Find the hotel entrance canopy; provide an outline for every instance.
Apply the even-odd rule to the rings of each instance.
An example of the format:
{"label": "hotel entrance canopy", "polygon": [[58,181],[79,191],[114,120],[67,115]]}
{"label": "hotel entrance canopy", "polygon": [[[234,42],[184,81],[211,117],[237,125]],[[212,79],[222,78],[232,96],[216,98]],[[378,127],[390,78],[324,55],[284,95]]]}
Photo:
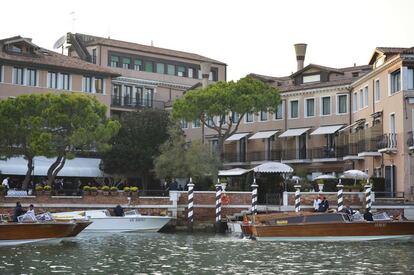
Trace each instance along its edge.
{"label": "hotel entrance canopy", "polygon": [[226,141],[237,141],[245,137],[251,133],[236,133],[238,134],[234,134],[225,140]]}
{"label": "hotel entrance canopy", "polygon": [[280,135],[278,136],[281,137],[294,137],[299,136],[311,129],[312,128],[298,128],[294,129],[290,129],[286,131]]}
{"label": "hotel entrance canopy", "polygon": [[332,125],[330,126],[322,126],[318,128],[309,135],[319,135],[332,134],[336,132],[345,125]]}

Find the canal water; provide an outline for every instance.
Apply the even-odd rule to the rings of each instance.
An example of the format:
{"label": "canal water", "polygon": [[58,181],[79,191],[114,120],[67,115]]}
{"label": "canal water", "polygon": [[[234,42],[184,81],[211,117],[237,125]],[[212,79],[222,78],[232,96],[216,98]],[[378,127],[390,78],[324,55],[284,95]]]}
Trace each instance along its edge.
{"label": "canal water", "polygon": [[138,234],[134,233],[122,234],[97,234],[83,233],[71,241],[53,245],[27,245],[0,248],[0,274],[48,274],[52,273],[75,274],[231,274],[292,274],[330,274],[334,273],[351,274],[414,274],[414,242],[391,242],[387,241],[371,242],[260,242],[223,235],[201,234],[190,235],[182,234]]}

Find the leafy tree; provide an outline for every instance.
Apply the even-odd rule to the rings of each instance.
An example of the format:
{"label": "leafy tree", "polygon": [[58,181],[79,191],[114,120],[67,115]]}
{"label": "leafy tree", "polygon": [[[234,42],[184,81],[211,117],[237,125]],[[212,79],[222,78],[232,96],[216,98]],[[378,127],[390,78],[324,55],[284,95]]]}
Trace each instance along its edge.
{"label": "leafy tree", "polygon": [[170,179],[175,178],[187,178],[192,177],[195,182],[200,182],[201,179],[206,176],[211,176],[216,177],[220,163],[219,159],[213,154],[208,146],[198,141],[196,141],[191,144],[186,142],[182,131],[177,124],[169,128],[170,138],[160,147],[161,155],[154,160],[154,170],[158,178]]}
{"label": "leafy tree", "polygon": [[138,112],[132,112],[122,115],[120,119],[121,128],[117,136],[113,137],[111,142],[112,146],[111,150],[104,154],[103,159],[104,167],[104,171],[111,174],[121,174],[132,177],[139,177],[143,179],[143,184],[147,186],[153,167],[153,161],[155,157],[159,155],[159,147],[168,137],[168,133],[167,129],[170,122],[169,114],[166,111],[153,109],[145,109]]}
{"label": "leafy tree", "polygon": [[6,159],[16,156],[21,155],[27,160],[27,171],[23,183],[23,188],[26,189],[29,182],[33,169],[33,158],[37,155],[41,155],[48,150],[48,138],[46,137],[42,127],[43,125],[42,112],[44,104],[42,96],[33,95],[24,95],[14,98],[10,98],[0,101],[0,154],[1,158]]}
{"label": "leafy tree", "polygon": [[104,152],[112,148],[108,142],[119,130],[120,125],[117,121],[109,120],[106,116],[106,106],[102,104],[93,96],[81,94],[47,94],[43,95],[47,103],[44,107],[43,112],[43,116],[45,120],[46,134],[49,141],[49,150],[45,155],[48,157],[56,157],[55,161],[49,168],[47,173],[48,179],[48,184],[52,184],[57,174],[63,167],[66,160],[74,158],[76,152],[95,150],[99,152]]}
{"label": "leafy tree", "polygon": [[[187,121],[192,121],[199,119],[204,126],[213,130],[217,133],[218,143],[218,148],[221,158],[223,157],[224,145],[224,140],[230,136],[237,132],[240,123],[246,114],[250,112],[256,113],[262,111],[267,111],[274,112],[279,104],[280,98],[278,90],[268,84],[249,76],[247,76],[235,82],[218,82],[203,89],[197,89],[188,91],[183,97],[174,102],[172,115],[174,119],[183,119]],[[218,122],[210,119],[215,117],[219,117]],[[239,119],[234,119],[237,115]],[[226,119],[227,115],[230,118]]]}

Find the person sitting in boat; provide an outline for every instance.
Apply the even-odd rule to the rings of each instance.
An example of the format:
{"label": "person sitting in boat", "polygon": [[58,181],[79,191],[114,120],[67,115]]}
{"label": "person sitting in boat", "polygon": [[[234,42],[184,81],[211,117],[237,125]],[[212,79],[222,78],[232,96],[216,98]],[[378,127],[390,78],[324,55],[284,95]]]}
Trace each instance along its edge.
{"label": "person sitting in boat", "polygon": [[329,208],[329,203],[324,195],[323,198],[319,205],[318,212],[326,212]]}
{"label": "person sitting in boat", "polygon": [[35,215],[34,206],[33,204],[30,204],[29,209],[26,213],[33,213],[31,214]]}
{"label": "person sitting in boat", "polygon": [[321,200],[319,196],[315,198],[313,203],[314,211],[314,212],[318,212],[319,210],[319,206],[321,202]]}
{"label": "person sitting in boat", "polygon": [[124,211],[122,207],[118,204],[114,209],[114,212],[115,216],[124,216]]}
{"label": "person sitting in boat", "polygon": [[346,204],[344,209],[345,213],[349,215],[352,215],[356,212],[349,206],[351,205]]}
{"label": "person sitting in boat", "polygon": [[25,212],[22,207],[20,202],[16,202],[16,206],[14,210],[13,221],[14,222],[18,222],[18,217],[24,214]]}
{"label": "person sitting in boat", "polygon": [[363,218],[364,216],[364,220],[369,221],[374,221],[372,213],[370,212],[368,208],[367,208],[365,212]]}

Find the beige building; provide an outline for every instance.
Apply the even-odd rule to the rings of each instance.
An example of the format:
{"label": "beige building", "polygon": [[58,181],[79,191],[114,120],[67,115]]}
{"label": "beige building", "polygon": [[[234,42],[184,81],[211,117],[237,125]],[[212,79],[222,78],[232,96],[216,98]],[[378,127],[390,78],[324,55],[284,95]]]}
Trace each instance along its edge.
{"label": "beige building", "polygon": [[109,69],[100,67],[83,61],[77,58],[70,57],[50,51],[33,44],[30,38],[25,38],[18,36],[0,40],[0,99],[31,93],[60,92],[80,92],[94,95],[101,102],[109,107],[111,98],[110,94],[111,82],[111,78],[119,75]]}
{"label": "beige building", "polygon": [[68,56],[75,56],[104,68],[109,68],[121,75],[112,80],[111,99],[111,114],[118,114],[123,111],[134,110],[145,107],[158,108],[162,109],[170,107],[174,99],[181,97],[184,92],[195,85],[199,85],[202,78],[200,64],[207,61],[211,66],[208,77],[210,82],[226,80],[226,64],[197,54],[167,49],[111,39],[82,34],[67,33],[66,42],[57,45],[66,48]]}

